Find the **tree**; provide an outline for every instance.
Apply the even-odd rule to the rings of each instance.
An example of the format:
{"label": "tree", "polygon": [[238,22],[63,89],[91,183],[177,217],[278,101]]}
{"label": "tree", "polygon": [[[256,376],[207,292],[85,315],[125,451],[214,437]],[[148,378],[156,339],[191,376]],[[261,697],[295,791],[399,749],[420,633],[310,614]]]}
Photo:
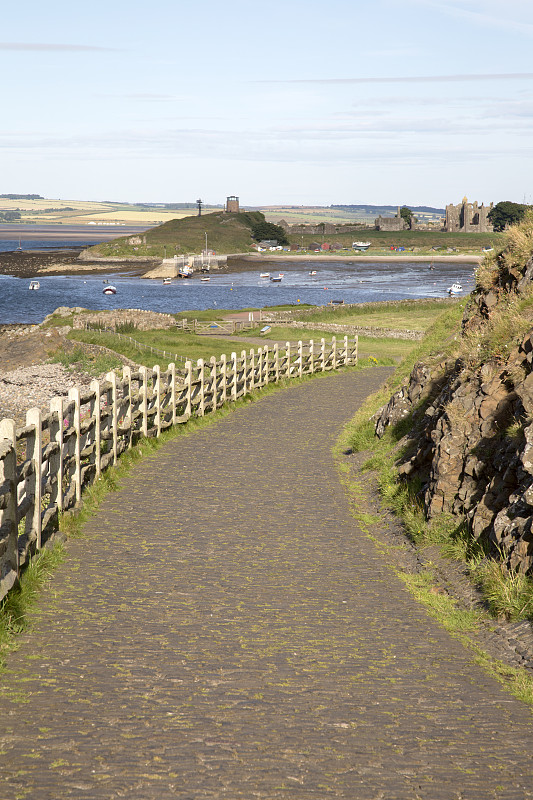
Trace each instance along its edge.
{"label": "tree", "polygon": [[277,239],[279,245],[286,245],[289,243],[284,229],[280,226],[273,223],[269,223],[264,220],[262,221],[252,222],[252,233],[253,237],[256,241]]}
{"label": "tree", "polygon": [[515,203],[510,201],[503,201],[498,203],[492,208],[488,214],[488,218],[493,226],[495,231],[503,231],[507,226],[521,221],[523,218],[528,206],[524,204]]}
{"label": "tree", "polygon": [[400,208],[400,215],[403,220],[404,218],[404,220],[409,228],[411,227],[411,222],[413,217],[413,213],[410,208],[404,206]]}

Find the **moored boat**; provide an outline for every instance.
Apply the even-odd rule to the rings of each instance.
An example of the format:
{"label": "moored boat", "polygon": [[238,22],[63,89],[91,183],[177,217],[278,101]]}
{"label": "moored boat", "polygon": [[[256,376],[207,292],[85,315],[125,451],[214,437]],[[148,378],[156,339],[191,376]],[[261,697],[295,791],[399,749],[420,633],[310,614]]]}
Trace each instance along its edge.
{"label": "moored boat", "polygon": [[352,248],[355,250],[361,251],[365,251],[370,247],[371,243],[371,242],[354,241],[353,243],[352,241]]}
{"label": "moored boat", "polygon": [[270,273],[268,272],[263,272],[261,273],[260,274],[260,278],[268,278],[270,277]]}
{"label": "moored boat", "polygon": [[110,285],[106,285],[102,292],[106,295],[114,295],[118,292],[115,286],[108,284]]}
{"label": "moored boat", "polygon": [[40,288],[40,282],[36,280],[32,280],[29,285],[29,290],[39,290]]}
{"label": "moored boat", "polygon": [[462,292],[463,290],[463,286],[459,283],[457,282],[452,284],[452,286],[448,287],[447,292],[451,295],[458,294]]}

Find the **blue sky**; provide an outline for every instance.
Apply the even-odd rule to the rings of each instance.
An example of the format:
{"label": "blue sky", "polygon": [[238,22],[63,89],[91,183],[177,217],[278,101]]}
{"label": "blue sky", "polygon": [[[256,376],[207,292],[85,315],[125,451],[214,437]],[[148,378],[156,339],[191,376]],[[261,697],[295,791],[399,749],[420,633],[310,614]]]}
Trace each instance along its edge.
{"label": "blue sky", "polygon": [[442,206],[460,200],[533,202],[533,0],[331,0],[271,0],[267,3],[165,0],[95,1],[82,7],[65,0],[28,1],[3,9],[0,33],[0,62],[2,66],[2,124],[0,128],[0,192],[34,192],[50,198],[135,201],[183,202],[201,197],[208,203],[222,203],[228,194],[239,194],[242,204],[292,204],[375,203]]}

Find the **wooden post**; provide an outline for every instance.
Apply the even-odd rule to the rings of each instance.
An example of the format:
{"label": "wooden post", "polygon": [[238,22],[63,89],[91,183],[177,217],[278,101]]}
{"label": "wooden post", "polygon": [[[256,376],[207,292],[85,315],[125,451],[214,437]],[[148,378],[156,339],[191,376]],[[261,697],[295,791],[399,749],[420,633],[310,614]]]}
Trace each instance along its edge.
{"label": "wooden post", "polygon": [[185,379],[186,389],[186,403],[185,414],[189,419],[192,414],[192,361],[186,361],[185,364],[186,375]]}
{"label": "wooden post", "polygon": [[205,416],[205,374],[204,359],[198,359],[197,362],[198,378],[200,382],[200,399],[198,413],[199,416]]}
{"label": "wooden post", "polygon": [[321,367],[321,371],[324,372],[325,370],[325,339],[321,338],[320,359]]}
{"label": "wooden post", "polygon": [[148,377],[147,375],[148,371],[146,367],[142,366],[139,368],[140,378],[140,385],[139,389],[141,396],[141,412],[142,416],[141,427],[141,432],[144,437],[148,436]]}
{"label": "wooden post", "polygon": [[32,497],[31,510],[26,516],[25,525],[25,530],[30,541],[36,540],[37,549],[41,549],[41,507],[42,485],[42,439],[41,412],[39,408],[31,408],[26,413],[26,426],[32,426],[33,430],[26,440],[26,459],[32,462],[33,473],[26,481],[26,494]]}
{"label": "wooden post", "polygon": [[176,382],[175,367],[175,363],[170,363],[168,366],[170,395],[171,417],[172,426],[176,425],[177,416],[176,409]]}
{"label": "wooden post", "polygon": [[337,369],[337,360],[336,341],[336,336],[332,337],[332,365],[333,369]]}
{"label": "wooden post", "polygon": [[243,369],[243,396],[246,396],[247,392],[247,357],[246,350],[241,350],[241,357]]}
{"label": "wooden post", "polygon": [[289,341],[287,341],[285,346],[286,354],[286,378],[290,378],[291,376],[291,345]]}
{"label": "wooden post", "polygon": [[[91,403],[91,413],[95,420],[94,427],[94,449],[95,479],[99,478],[101,474],[101,388],[98,380],[93,379],[90,384],[90,388],[93,393],[93,399]],[[131,382],[130,384],[130,414],[131,412]],[[131,446],[131,437],[130,444]]]}
{"label": "wooden post", "polygon": [[231,352],[231,369],[232,375],[231,396],[231,400],[235,402],[237,398],[237,356],[236,352]]}
{"label": "wooden post", "polygon": [[160,367],[157,363],[152,370],[154,384],[156,413],[154,422],[156,431],[156,437],[159,438],[161,434],[161,390]]}
{"label": "wooden post", "polygon": [[17,465],[16,442],[16,425],[13,419],[1,419],[0,424],[0,440],[7,444],[8,449],[0,463],[0,480],[3,484],[7,484],[8,498],[4,508],[0,512],[0,525],[6,531],[5,544],[0,573],[0,599],[4,597],[15,583],[19,575],[18,534],[17,517]]}
{"label": "wooden post", "polygon": [[355,364],[359,363],[358,362],[358,336],[357,334],[354,338],[354,342],[355,348],[354,347],[355,357]]}
{"label": "wooden post", "polygon": [[221,354],[221,373],[222,377],[221,392],[221,404],[225,404],[227,397],[227,358],[226,354]]}
{"label": "wooden post", "polygon": [[[125,427],[129,428],[126,434],[126,445],[127,449],[131,448],[132,444],[133,429],[132,428],[132,403],[131,372],[131,368],[126,365],[123,368],[123,400],[126,399],[126,408],[123,421]],[[91,382],[91,389],[93,389],[93,385]]]}
{"label": "wooden post", "polygon": [[75,484],[75,489],[76,505],[81,501],[81,451],[80,410],[80,391],[78,387],[74,387],[69,390],[68,395],[68,400],[74,403],[74,409],[72,423],[74,430],[74,446],[73,450],[74,460],[74,467],[71,474]]}
{"label": "wooden post", "polygon": [[298,376],[301,378],[303,374],[303,345],[302,340],[298,340]]}
{"label": "wooden post", "polygon": [[250,372],[249,389],[252,390],[255,388],[255,353],[254,349],[250,349],[250,367],[249,374]]}
{"label": "wooden post", "polygon": [[[63,414],[63,397],[54,397],[50,402],[50,410],[52,417],[50,428],[50,440],[54,442],[58,445],[58,452],[50,459],[50,471],[56,478],[51,494],[51,503],[56,503],[59,512],[63,510],[63,485],[64,469],[63,450],[64,446],[63,439],[63,427],[64,423]],[[99,437],[96,440],[97,463],[99,468]]]}
{"label": "wooden post", "polygon": [[280,378],[279,357],[279,346],[276,341],[273,348],[274,372],[274,379],[277,384]]}
{"label": "wooden post", "polygon": [[212,397],[212,413],[216,412],[217,408],[217,360],[215,356],[210,357],[211,371]]}
{"label": "wooden post", "polygon": [[314,341],[310,339],[309,346],[310,368],[310,372],[312,375],[315,371],[314,358]]}
{"label": "wooden post", "polygon": [[344,336],[344,366],[347,366],[349,362],[348,349],[348,336]]}
{"label": "wooden post", "polygon": [[117,401],[117,378],[116,373],[113,371],[106,374],[106,380],[111,383],[111,407],[110,411],[111,417],[112,446],[113,458],[113,464],[116,465],[118,458],[118,424]]}
{"label": "wooden post", "polygon": [[264,374],[263,381],[263,385],[268,385],[269,381],[269,349],[266,344],[263,348],[263,370]]}

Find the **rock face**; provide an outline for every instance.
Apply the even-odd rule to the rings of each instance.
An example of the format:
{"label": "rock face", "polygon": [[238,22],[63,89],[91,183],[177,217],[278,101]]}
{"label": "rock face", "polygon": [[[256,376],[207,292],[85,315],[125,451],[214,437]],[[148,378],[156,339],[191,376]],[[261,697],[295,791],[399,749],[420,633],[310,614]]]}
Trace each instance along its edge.
{"label": "rock face", "polygon": [[[422,484],[421,492],[428,517],[443,511],[466,516],[474,538],[490,543],[496,555],[503,558],[508,567],[524,573],[533,573],[533,326],[525,333],[528,323],[522,312],[528,297],[533,297],[533,240],[530,255],[523,267],[509,269],[502,255],[496,263],[491,284],[474,292],[463,319],[463,341],[468,342],[458,357],[432,365],[416,364],[408,380],[376,416],[376,434],[382,436],[387,426],[395,425],[413,411],[413,426],[406,438],[408,455],[400,462],[399,471],[404,478],[417,478]],[[513,308],[521,308],[520,325],[516,324]],[[498,336],[489,336],[497,323],[500,327]],[[508,338],[500,334],[508,330]]]}

